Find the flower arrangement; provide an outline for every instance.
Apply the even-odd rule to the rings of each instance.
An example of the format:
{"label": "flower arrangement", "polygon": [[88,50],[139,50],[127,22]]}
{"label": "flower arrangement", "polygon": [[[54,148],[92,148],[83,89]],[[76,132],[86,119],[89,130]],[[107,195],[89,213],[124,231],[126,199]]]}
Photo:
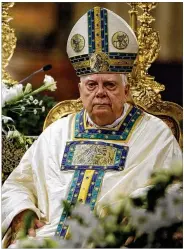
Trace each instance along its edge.
{"label": "flower arrangement", "polygon": [[28,82],[25,87],[21,84],[16,84],[12,85],[2,82],[2,131],[5,136],[9,139],[14,139],[21,145],[26,145],[29,140],[22,134],[17,129],[15,124],[15,120],[14,116],[16,115],[20,117],[26,114],[31,115],[31,114],[38,115],[41,113],[45,112],[46,108],[43,101],[34,96],[37,95],[41,92],[45,90],[54,91],[57,89],[55,80],[50,75],[45,75],[43,83],[38,89],[33,90],[32,85]]}
{"label": "flower arrangement", "polygon": [[[182,189],[183,170],[181,164],[176,162],[168,169],[161,169],[154,172],[151,176],[149,184],[142,192],[135,191],[130,197],[119,197],[116,205],[107,205],[100,214],[96,212],[91,212],[90,207],[83,204],[79,204],[72,209],[65,200],[63,204],[70,214],[70,218],[67,225],[70,225],[70,235],[68,240],[58,240],[55,238],[27,238],[24,232],[21,238],[14,246],[14,248],[87,248],[143,248],[141,247],[150,248],[182,248],[182,218],[183,220],[182,212],[183,208]],[[28,222],[26,223],[29,228]]]}

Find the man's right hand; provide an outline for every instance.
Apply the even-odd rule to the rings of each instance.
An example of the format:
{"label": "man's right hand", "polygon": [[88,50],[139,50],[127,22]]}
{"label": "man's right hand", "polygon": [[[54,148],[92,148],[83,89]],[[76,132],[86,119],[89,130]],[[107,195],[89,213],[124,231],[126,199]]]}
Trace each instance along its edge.
{"label": "man's right hand", "polygon": [[[11,240],[10,244],[12,244],[16,242],[16,240],[20,238],[23,233],[29,235],[27,236],[35,237],[36,235],[36,229],[39,228],[43,227],[45,224],[45,223],[40,221],[35,213],[31,210],[25,210],[15,216],[11,224],[12,237]],[[29,227],[26,226],[25,221],[28,216],[31,218],[30,222]]]}

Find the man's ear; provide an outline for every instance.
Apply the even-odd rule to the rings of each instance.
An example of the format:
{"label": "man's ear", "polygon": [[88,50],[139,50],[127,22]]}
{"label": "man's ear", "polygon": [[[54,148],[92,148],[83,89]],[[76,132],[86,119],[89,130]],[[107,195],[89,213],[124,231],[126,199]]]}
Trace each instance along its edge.
{"label": "man's ear", "polygon": [[135,104],[133,99],[131,95],[130,86],[128,83],[125,87],[125,96],[126,102],[131,104]]}
{"label": "man's ear", "polygon": [[125,96],[128,97],[129,96],[130,86],[131,85],[127,84],[125,86]]}

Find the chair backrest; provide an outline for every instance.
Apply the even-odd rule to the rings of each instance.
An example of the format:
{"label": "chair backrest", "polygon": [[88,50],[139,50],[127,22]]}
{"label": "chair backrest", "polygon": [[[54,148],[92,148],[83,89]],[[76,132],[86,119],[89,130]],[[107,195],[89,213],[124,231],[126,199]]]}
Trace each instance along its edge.
{"label": "chair backrest", "polygon": [[[129,3],[130,7],[131,7],[129,11],[131,19],[131,25],[137,37],[139,44],[139,52],[135,63],[134,68],[132,73],[128,75],[128,80],[130,87],[131,96],[129,101],[134,104],[138,106],[145,111],[162,119],[169,127],[172,131],[181,147],[182,145],[182,117],[183,119],[182,107],[177,104],[172,102],[164,101],[161,98],[160,92],[166,88],[154,80],[154,77],[148,74],[148,70],[151,65],[158,56],[160,48],[159,36],[158,32],[151,27],[152,23],[155,19],[151,16],[150,11],[156,7],[156,3],[136,3]],[[68,114],[77,112],[81,110],[83,106],[81,100],[77,99],[78,100],[69,100],[63,101],[59,103],[51,109],[47,116],[45,120],[43,129],[44,129],[53,122],[58,119],[68,115]],[[140,24],[138,29],[138,23],[138,19]],[[142,11],[140,15],[140,10]]]}

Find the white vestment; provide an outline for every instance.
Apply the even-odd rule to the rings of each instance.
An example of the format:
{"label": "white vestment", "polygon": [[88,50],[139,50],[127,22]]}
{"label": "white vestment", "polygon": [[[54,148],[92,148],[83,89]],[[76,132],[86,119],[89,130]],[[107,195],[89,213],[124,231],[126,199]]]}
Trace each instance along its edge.
{"label": "white vestment", "polygon": [[[66,171],[68,170],[61,171],[61,163],[66,143],[66,141],[72,141],[72,137],[74,126],[74,115],[72,114],[55,122],[44,131],[25,154],[19,165],[11,174],[2,187],[2,231],[6,234],[11,222],[16,215],[25,209],[29,209],[34,211],[40,219],[46,223],[42,228],[37,229],[36,233],[38,237],[43,237],[54,236],[62,213],[62,200],[66,199],[75,170]],[[102,207],[106,204],[113,203],[119,194],[130,194],[135,190],[143,188],[147,183],[149,177],[154,168],[169,167],[173,159],[182,160],[181,151],[177,142],[171,131],[165,123],[159,119],[151,115],[144,113],[143,117],[136,124],[127,142],[121,140],[113,141],[114,144],[124,145],[129,147],[129,151],[126,159],[124,171],[109,171],[105,172],[99,195],[96,202],[96,206]],[[108,143],[108,139],[104,142]]]}

